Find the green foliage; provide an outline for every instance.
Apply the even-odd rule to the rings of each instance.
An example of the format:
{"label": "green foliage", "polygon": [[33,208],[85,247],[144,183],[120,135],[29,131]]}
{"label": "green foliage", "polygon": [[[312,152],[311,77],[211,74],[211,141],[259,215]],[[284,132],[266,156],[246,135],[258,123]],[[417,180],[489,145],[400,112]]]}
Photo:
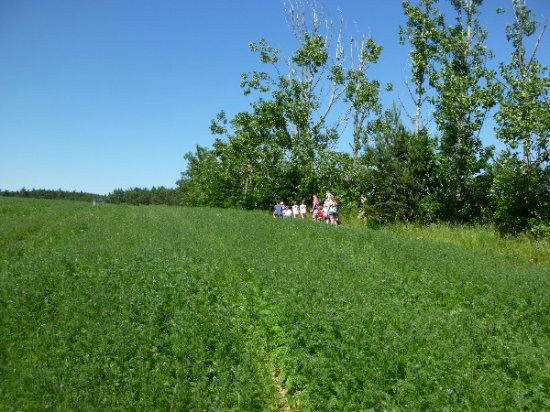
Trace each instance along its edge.
{"label": "green foliage", "polygon": [[547,266],[529,263],[513,254],[496,254],[489,248],[474,248],[385,231],[327,226],[308,221],[273,219],[267,213],[204,208],[140,207],[107,204],[96,208],[86,203],[0,198],[0,305],[3,314],[0,324],[0,410],[304,410],[548,410],[550,398],[546,385],[550,378],[550,279]]}
{"label": "green foliage", "polygon": [[[533,19],[532,13],[524,1],[514,0],[513,7],[515,22],[506,27],[506,34],[514,49],[511,56],[511,62],[500,64],[500,73],[504,80],[504,92],[501,97],[499,110],[495,116],[496,124],[495,133],[513,152],[503,153],[500,160],[495,167],[494,198],[495,210],[494,221],[501,231],[516,234],[521,231],[529,231],[536,236],[549,237],[548,227],[550,220],[550,180],[548,167],[550,159],[550,101],[548,95],[550,84],[547,68],[541,65],[536,58],[537,46],[545,29],[542,30],[529,57],[526,48],[527,41],[536,31],[539,23]],[[522,157],[521,163],[517,158],[518,150]]]}
{"label": "green foliage", "polygon": [[493,189],[492,200],[493,220],[501,232],[515,234],[530,230],[537,236],[548,237],[547,227],[550,220],[550,173],[548,169],[532,168],[525,170],[521,161],[514,155],[508,152],[503,152],[493,169],[494,180],[492,185]]}
{"label": "green foliage", "polygon": [[19,197],[41,199],[57,199],[64,200],[87,201],[103,201],[103,196],[91,193],[71,191],[72,192],[66,191],[60,189],[56,190],[40,189],[27,189],[23,188],[17,191],[0,190],[0,196],[11,197]]}
{"label": "green foliage", "polygon": [[540,215],[536,214],[534,218],[530,219],[530,230],[533,235],[537,238],[546,239],[550,239],[550,219],[546,217],[546,218],[540,216]]}
{"label": "green foliage", "polygon": [[426,100],[433,105],[435,121],[441,134],[438,151],[440,158],[438,201],[445,207],[440,210],[443,218],[452,220],[473,221],[480,219],[480,212],[486,208],[487,200],[483,195],[489,179],[482,175],[487,168],[491,150],[483,147],[479,134],[488,112],[495,104],[500,88],[494,79],[495,73],[487,68],[487,61],[493,54],[485,48],[484,44],[487,34],[480,25],[478,19],[480,1],[450,1],[456,14],[454,24],[447,24],[445,17],[436,7],[437,0],[420,0],[416,6],[409,1],[403,3],[404,12],[408,18],[406,27],[400,27],[400,40],[402,44],[409,42],[412,47],[410,52],[413,82],[415,86],[413,98],[416,106],[415,121],[416,134],[421,130],[422,109]]}
{"label": "green foliage", "polygon": [[513,7],[516,19],[515,23],[507,26],[506,31],[507,38],[512,44],[514,48],[510,62],[500,64],[500,73],[504,80],[505,90],[500,102],[499,112],[494,116],[497,123],[496,135],[513,150],[520,149],[523,154],[523,168],[526,170],[532,167],[543,169],[550,163],[550,100],[548,94],[550,86],[550,77],[547,73],[547,68],[541,65],[536,58],[536,54],[539,38],[533,51],[527,57],[526,43],[529,37],[534,34],[539,24],[532,17],[532,13],[524,2],[514,0]]}
{"label": "green foliage", "polygon": [[472,208],[469,203],[476,195],[471,189],[477,186],[477,177],[488,165],[488,160],[491,154],[491,148],[484,148],[478,135],[489,110],[495,106],[501,88],[495,80],[495,72],[487,67],[487,61],[493,54],[483,45],[488,33],[480,26],[478,18],[480,1],[472,1],[468,2],[450,1],[456,13],[455,24],[439,30],[438,50],[434,61],[435,65],[429,71],[430,84],[437,93],[429,99],[435,107],[434,116],[441,134],[440,150],[442,173],[442,191],[440,201],[446,205],[445,218],[456,221],[473,221],[481,216],[472,213],[478,208]]}
{"label": "green foliage", "polygon": [[292,61],[297,64],[298,67],[306,68],[309,73],[314,74],[318,72],[320,68],[324,67],[328,58],[328,53],[326,47],[326,43],[323,37],[316,33],[310,34],[306,32],[304,35],[304,41],[300,48],[296,51],[292,57]]}
{"label": "green foliage", "polygon": [[197,145],[195,154],[190,152],[183,156],[187,161],[187,170],[182,173],[182,177],[177,183],[184,204],[192,206],[203,206],[208,205],[220,207],[227,206],[224,201],[229,193],[228,182],[224,178],[220,161],[215,151]]}
{"label": "green foliage", "polygon": [[436,174],[437,166],[434,149],[435,143],[423,132],[417,135],[411,133],[406,130],[401,121],[399,110],[395,107],[391,110],[386,111],[384,118],[375,124],[373,141],[371,145],[367,145],[365,155],[361,158],[362,168],[362,191],[367,197],[364,213],[365,218],[381,222],[406,221],[430,221],[435,218],[440,207],[437,203],[435,196],[436,183],[433,178]]}
{"label": "green foliage", "polygon": [[122,203],[136,205],[179,205],[181,201],[180,195],[176,189],[170,189],[160,186],[162,187],[154,187],[150,189],[144,188],[116,189],[106,197],[106,201],[110,203],[118,204]]}
{"label": "green foliage", "polygon": [[351,107],[351,113],[353,117],[353,158],[357,159],[361,146],[361,141],[370,119],[371,115],[379,115],[381,110],[379,98],[380,88],[380,83],[376,80],[369,80],[366,73],[370,66],[378,61],[380,55],[382,50],[382,46],[376,44],[372,38],[363,38],[360,47],[359,60],[355,68],[352,62],[352,66],[347,72],[345,86],[345,98]]}
{"label": "green foliage", "polygon": [[404,13],[407,17],[407,22],[405,27],[399,27],[400,44],[410,43],[411,47],[410,55],[411,63],[411,76],[415,88],[413,97],[415,100],[416,109],[415,118],[415,132],[418,134],[421,128],[422,108],[425,102],[427,93],[426,82],[427,81],[437,55],[440,49],[441,33],[444,26],[444,16],[439,12],[435,6],[436,0],[419,0],[418,5],[414,5],[409,1],[402,2]]}

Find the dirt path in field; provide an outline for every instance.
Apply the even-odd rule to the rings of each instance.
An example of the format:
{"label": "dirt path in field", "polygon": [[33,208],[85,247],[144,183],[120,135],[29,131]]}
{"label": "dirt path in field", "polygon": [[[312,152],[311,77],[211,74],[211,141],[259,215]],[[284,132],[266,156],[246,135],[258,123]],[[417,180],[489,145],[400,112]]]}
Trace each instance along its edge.
{"label": "dirt path in field", "polygon": [[279,407],[279,411],[282,412],[290,412],[290,407],[287,396],[286,395],[286,389],[281,386],[279,380],[278,374],[275,372],[272,373],[272,378],[275,384],[277,389],[280,396]]}

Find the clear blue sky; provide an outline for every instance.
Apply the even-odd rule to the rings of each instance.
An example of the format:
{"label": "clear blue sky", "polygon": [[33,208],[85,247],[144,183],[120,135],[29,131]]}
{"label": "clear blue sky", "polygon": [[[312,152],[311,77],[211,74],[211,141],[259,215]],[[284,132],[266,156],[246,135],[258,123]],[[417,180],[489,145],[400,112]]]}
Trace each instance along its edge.
{"label": "clear blue sky", "polygon": [[[263,38],[287,55],[296,47],[285,20],[282,1],[276,0],[0,0],[0,190],[13,190],[37,188],[72,190],[106,194],[117,188],[164,186],[173,187],[185,168],[184,153],[194,150],[196,144],[209,147],[214,142],[209,130],[210,121],[221,108],[230,116],[249,107],[250,100],[243,96],[239,86],[241,73],[261,68],[255,55],[248,51],[248,43]],[[393,82],[397,91],[383,97],[386,106],[400,94],[404,102],[409,101],[402,85],[408,79],[407,48],[398,44],[398,25],[404,23],[400,0],[323,0],[322,4],[332,19],[338,22],[338,8],[344,12],[346,34],[366,33],[384,46],[382,58],[369,74],[383,83]],[[509,58],[504,33],[504,24],[511,21],[510,15],[495,16],[494,10],[499,6],[510,8],[511,0],[485,0],[483,23],[490,33],[489,45],[501,60]],[[538,17],[550,18],[550,0],[530,0],[529,4]],[[538,57],[543,64],[550,64],[550,29],[540,45]],[[347,147],[344,136],[342,146]]]}

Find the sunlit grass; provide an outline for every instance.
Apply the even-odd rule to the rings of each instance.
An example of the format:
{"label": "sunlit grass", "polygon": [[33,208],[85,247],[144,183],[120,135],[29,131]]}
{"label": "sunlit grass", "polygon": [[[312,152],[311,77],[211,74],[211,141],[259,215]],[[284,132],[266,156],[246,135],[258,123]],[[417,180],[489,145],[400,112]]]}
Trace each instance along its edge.
{"label": "sunlit grass", "polygon": [[494,247],[496,241],[473,232],[460,241],[451,242],[452,229],[432,227],[417,232],[411,227],[377,230],[349,225],[337,227],[294,219],[273,219],[268,213],[200,208],[117,206],[58,201],[44,201],[0,198],[0,309],[0,410],[287,410],[315,411],[325,410],[550,410],[548,383],[550,379],[550,266],[531,263]]}
{"label": "sunlit grass", "polygon": [[515,255],[530,262],[545,264],[550,264],[550,241],[547,239],[536,239],[526,234],[515,236],[503,236],[491,227],[487,226],[464,226],[439,223],[423,226],[408,224],[398,224],[389,226],[385,229],[409,236],[463,245],[472,248],[490,249],[500,253]]}
{"label": "sunlit grass", "polygon": [[383,225],[378,225],[365,220],[358,220],[357,211],[349,210],[343,218],[347,227],[363,228],[368,227],[384,231],[396,233],[416,238],[461,245],[471,248],[490,250],[503,254],[508,254],[529,262],[543,264],[550,264],[550,239],[536,238],[527,233],[516,236],[503,235],[490,225],[467,225],[443,223],[422,224],[408,223],[398,223]]}

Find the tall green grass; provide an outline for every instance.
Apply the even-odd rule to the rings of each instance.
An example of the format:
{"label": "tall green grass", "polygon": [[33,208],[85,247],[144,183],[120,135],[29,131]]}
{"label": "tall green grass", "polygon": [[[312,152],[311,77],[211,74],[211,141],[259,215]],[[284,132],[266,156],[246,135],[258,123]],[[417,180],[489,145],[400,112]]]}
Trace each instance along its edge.
{"label": "tall green grass", "polygon": [[536,238],[528,233],[521,234],[516,236],[500,234],[496,229],[489,225],[466,225],[443,223],[435,223],[423,225],[411,223],[400,223],[381,225],[377,225],[371,222],[359,220],[357,216],[357,211],[349,210],[345,212],[344,220],[347,226],[358,228],[370,227],[387,232],[393,232],[420,239],[426,239],[466,246],[471,248],[492,250],[501,254],[508,254],[530,262],[545,264],[550,264],[550,238]]}
{"label": "tall green grass", "polygon": [[477,249],[490,249],[502,254],[509,254],[531,262],[545,264],[550,264],[550,239],[536,239],[527,234],[523,234],[516,236],[503,236],[491,227],[485,226],[456,226],[441,223],[424,226],[420,226],[411,224],[398,224],[387,227],[386,230],[396,231],[395,232],[414,237],[458,244]]}
{"label": "tall green grass", "polygon": [[303,410],[548,410],[550,406],[550,269],[489,248],[471,247],[406,234],[358,228],[328,226],[308,221],[275,219],[264,213],[231,210],[119,206],[0,198],[0,410]]}

